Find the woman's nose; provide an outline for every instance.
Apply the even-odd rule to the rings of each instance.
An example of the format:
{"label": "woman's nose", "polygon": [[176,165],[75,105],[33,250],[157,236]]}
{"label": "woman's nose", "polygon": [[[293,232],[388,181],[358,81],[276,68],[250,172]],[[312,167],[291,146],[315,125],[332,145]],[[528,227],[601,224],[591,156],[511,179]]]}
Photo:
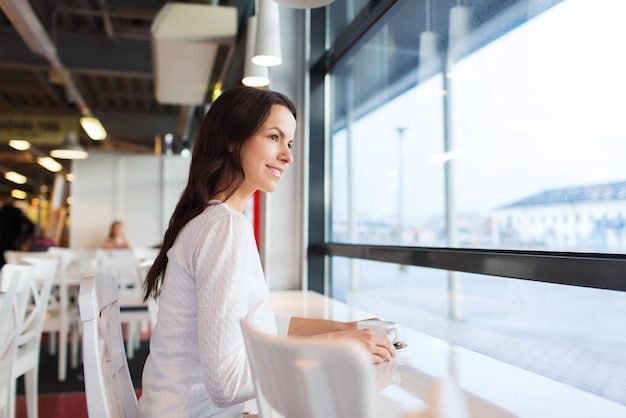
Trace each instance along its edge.
{"label": "woman's nose", "polygon": [[290,163],[293,161],[293,157],[290,149],[288,145],[284,145],[281,150],[279,157],[280,160],[286,163]]}

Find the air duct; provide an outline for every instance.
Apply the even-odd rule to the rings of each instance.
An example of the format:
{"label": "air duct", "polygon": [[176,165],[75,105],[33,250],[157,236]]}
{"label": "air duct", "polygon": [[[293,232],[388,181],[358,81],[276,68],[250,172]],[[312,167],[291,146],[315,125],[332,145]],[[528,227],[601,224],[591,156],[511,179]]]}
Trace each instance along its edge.
{"label": "air duct", "polygon": [[30,50],[34,53],[47,59],[51,67],[50,74],[50,81],[54,83],[61,84],[65,86],[69,101],[75,102],[83,117],[91,117],[92,115],[86,101],[82,96],[72,80],[70,73],[59,59],[56,48],[50,37],[44,28],[28,1],[18,0],[0,0],[0,7],[11,22],[13,26],[20,35]]}
{"label": "air duct", "polygon": [[168,3],[159,12],[155,18],[151,27],[153,59],[153,65],[155,77],[155,97],[158,102],[166,104],[195,105],[205,104],[211,80],[221,81],[233,52],[237,30],[237,11],[236,7],[183,3]]}

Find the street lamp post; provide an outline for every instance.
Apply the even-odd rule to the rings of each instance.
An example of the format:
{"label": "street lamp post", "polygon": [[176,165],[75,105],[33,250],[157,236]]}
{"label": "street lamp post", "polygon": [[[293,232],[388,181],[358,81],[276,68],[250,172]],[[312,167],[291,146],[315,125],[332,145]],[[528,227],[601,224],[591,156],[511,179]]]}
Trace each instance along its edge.
{"label": "street lamp post", "polygon": [[[395,128],[398,135],[398,209],[397,230],[397,234],[399,241],[401,241],[403,226],[403,135],[407,128],[400,126]],[[402,242],[398,242],[399,245]]]}

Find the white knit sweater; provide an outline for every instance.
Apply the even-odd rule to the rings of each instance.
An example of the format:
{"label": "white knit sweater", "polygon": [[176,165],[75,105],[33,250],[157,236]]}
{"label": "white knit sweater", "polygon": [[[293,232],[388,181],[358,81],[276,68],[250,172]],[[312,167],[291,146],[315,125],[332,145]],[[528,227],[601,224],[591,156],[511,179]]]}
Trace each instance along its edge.
{"label": "white knit sweater", "polygon": [[[159,300],[158,320],[150,341],[150,353],[144,367],[139,412],[140,417],[219,417],[241,416],[244,401],[255,397],[239,320],[258,303],[269,298],[250,221],[244,215],[233,210],[223,203],[208,205],[206,210],[185,226],[168,252],[168,263]],[[279,319],[279,334],[286,335],[289,319],[284,317]]]}

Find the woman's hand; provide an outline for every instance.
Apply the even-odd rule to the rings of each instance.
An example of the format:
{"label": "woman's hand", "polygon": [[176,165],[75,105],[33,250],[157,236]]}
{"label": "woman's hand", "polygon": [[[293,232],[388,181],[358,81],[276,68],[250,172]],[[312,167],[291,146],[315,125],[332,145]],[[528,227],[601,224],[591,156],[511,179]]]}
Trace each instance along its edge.
{"label": "woman's hand", "polygon": [[367,349],[371,356],[372,362],[377,364],[392,360],[395,357],[396,353],[394,346],[385,335],[369,329],[350,329],[352,330],[338,331],[318,335],[312,338],[350,338],[358,341]]}

